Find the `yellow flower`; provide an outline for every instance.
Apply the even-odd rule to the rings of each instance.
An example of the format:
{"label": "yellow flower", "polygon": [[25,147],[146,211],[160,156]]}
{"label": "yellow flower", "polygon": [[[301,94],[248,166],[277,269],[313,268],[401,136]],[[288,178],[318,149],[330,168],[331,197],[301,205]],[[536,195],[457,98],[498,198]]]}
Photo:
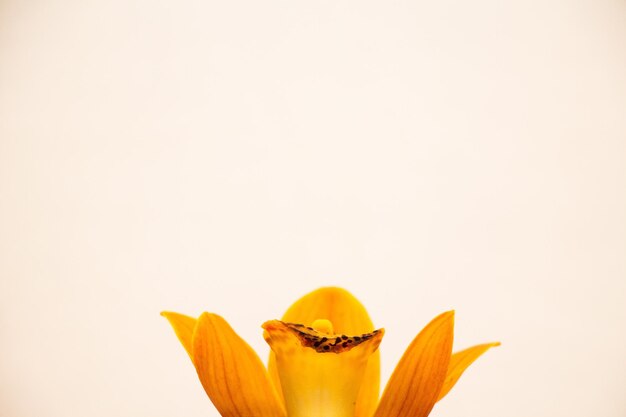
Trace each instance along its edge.
{"label": "yellow flower", "polygon": [[413,340],[395,369],[379,401],[380,363],[378,347],[384,334],[383,328],[376,331],[363,305],[347,291],[337,288],[321,288],[303,297],[291,306],[281,320],[271,320],[263,324],[265,338],[272,350],[267,369],[249,345],[239,337],[221,316],[205,312],[197,319],[171,312],[163,312],[193,362],[205,391],[221,415],[228,417],[426,417],[435,404],[448,393],[468,366],[484,352],[499,343],[483,344],[452,354],[454,312],[446,312],[433,319]]}

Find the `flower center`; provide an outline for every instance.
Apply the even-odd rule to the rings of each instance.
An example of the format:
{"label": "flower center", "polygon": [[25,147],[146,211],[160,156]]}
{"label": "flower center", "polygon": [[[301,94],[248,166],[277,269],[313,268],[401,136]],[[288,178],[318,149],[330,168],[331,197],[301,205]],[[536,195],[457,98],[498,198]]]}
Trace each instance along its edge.
{"label": "flower center", "polygon": [[383,329],[355,336],[351,335],[333,334],[333,327],[329,320],[315,320],[310,327],[301,324],[284,322],[276,320],[269,321],[263,324],[265,338],[276,355],[276,363],[289,417],[353,417],[357,397],[363,378],[365,368],[371,354],[376,351],[384,333]]}

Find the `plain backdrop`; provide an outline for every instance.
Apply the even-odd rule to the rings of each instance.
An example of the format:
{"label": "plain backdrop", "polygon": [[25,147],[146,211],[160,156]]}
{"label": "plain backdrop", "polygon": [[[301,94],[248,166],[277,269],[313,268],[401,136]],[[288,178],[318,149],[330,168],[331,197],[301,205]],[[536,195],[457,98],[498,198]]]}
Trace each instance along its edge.
{"label": "plain backdrop", "polygon": [[375,324],[388,330],[381,346],[385,381],[410,340],[436,314],[454,307],[457,312],[455,348],[498,339],[504,344],[481,358],[431,415],[439,417],[625,417],[626,405],[626,3],[617,0],[465,1],[90,1],[0,1],[0,417],[217,417],[181,345],[159,312],[165,309],[196,315],[205,310],[222,314],[265,360],[268,352],[259,327],[264,320],[278,318],[298,296],[326,284],[348,288],[367,306]]}

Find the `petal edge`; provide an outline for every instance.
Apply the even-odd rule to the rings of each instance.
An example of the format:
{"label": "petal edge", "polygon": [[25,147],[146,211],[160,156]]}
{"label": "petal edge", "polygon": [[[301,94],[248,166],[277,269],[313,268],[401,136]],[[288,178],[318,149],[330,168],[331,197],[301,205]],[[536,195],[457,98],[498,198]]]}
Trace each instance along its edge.
{"label": "petal edge", "polygon": [[192,349],[192,339],[193,333],[196,323],[196,319],[179,313],[164,311],[159,314],[167,319],[179,340],[192,360],[193,362]]}
{"label": "petal edge", "polygon": [[467,368],[486,351],[493,347],[499,346],[500,342],[494,342],[474,346],[458,352],[454,353],[451,358],[444,384],[439,394],[438,402],[447,395],[457,382]]}

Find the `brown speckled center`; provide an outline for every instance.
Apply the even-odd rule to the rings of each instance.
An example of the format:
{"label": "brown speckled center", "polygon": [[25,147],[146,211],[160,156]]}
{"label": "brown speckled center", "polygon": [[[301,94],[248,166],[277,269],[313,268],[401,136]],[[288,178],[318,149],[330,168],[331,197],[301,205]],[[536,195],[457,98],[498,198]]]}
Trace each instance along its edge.
{"label": "brown speckled center", "polygon": [[302,324],[288,323],[284,323],[289,330],[298,337],[303,346],[311,348],[315,350],[319,353],[341,353],[349,350],[370,339],[376,335],[381,330],[375,330],[370,333],[365,333],[357,336],[339,335],[329,335],[318,331],[311,327],[308,327]]}

